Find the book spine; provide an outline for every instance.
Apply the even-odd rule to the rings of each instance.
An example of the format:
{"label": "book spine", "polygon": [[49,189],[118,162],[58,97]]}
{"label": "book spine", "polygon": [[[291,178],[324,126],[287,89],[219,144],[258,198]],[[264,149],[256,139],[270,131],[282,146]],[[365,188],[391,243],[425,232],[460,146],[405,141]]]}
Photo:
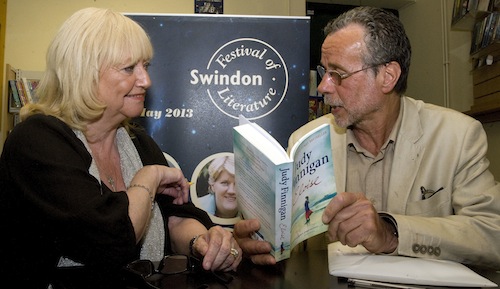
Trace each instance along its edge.
{"label": "book spine", "polygon": [[12,96],[15,106],[16,107],[18,108],[22,106],[21,103],[21,101],[19,97],[18,90],[16,85],[16,81],[14,80],[9,80],[9,83],[12,94]]}
{"label": "book spine", "polygon": [[23,77],[22,76],[23,87],[24,85],[24,90],[28,103],[33,103],[33,96],[31,94],[31,87],[30,83],[27,78]]}
{"label": "book spine", "polygon": [[16,83],[17,88],[20,100],[21,100],[22,106],[26,105],[28,103],[28,99],[26,97],[25,93],[24,86],[21,80],[17,80]]}
{"label": "book spine", "polygon": [[276,248],[274,248],[274,256],[277,261],[283,260],[290,257],[291,245],[290,243],[291,239],[291,219],[292,181],[293,163],[286,163],[280,166],[277,166],[275,176],[275,180],[276,184],[275,189],[275,204],[276,208],[275,225],[275,233],[276,231],[275,240]]}

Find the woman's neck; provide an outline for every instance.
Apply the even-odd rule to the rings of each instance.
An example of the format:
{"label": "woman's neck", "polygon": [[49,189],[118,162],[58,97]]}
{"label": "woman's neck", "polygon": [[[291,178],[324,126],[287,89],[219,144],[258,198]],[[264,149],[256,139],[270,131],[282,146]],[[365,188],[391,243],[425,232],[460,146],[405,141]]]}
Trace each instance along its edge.
{"label": "woman's neck", "polygon": [[125,186],[121,170],[120,156],[116,140],[117,130],[115,129],[106,131],[104,130],[96,130],[89,127],[85,134],[88,143],[91,150],[91,153],[98,169],[101,180],[113,191],[120,191],[125,190]]}

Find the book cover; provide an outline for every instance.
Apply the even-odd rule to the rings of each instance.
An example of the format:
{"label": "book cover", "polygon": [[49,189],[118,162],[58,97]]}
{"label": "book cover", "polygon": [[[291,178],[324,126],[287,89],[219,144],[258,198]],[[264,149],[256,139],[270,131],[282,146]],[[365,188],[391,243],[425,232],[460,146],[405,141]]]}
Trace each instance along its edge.
{"label": "book cover", "polygon": [[270,142],[263,134],[253,128],[252,123],[235,128],[233,150],[234,150],[235,166],[236,189],[239,199],[239,206],[242,218],[247,219],[259,219],[262,227],[258,233],[260,238],[270,242],[272,247],[272,254],[278,262],[290,256],[291,211],[292,183],[292,176],[293,164],[285,152],[280,146]]}
{"label": "book cover", "polygon": [[331,143],[330,128],[329,124],[323,124],[302,137],[291,149],[290,155],[294,162],[293,174],[292,217],[292,221],[291,244],[292,248],[301,242],[311,237],[327,231],[327,225],[323,224],[321,218],[324,210],[331,199],[337,194]]}
{"label": "book cover", "polygon": [[20,108],[22,105],[19,95],[15,80],[9,80],[10,92],[12,96],[11,101],[10,107],[16,108]]}
{"label": "book cover", "polygon": [[30,102],[29,101],[26,95],[24,86],[21,80],[16,80],[15,84],[16,84],[17,89],[18,93],[22,106],[23,106]]}
{"label": "book cover", "polygon": [[26,97],[27,98],[29,102],[36,102],[38,99],[35,92],[39,82],[39,79],[31,79],[24,77],[22,77],[23,87],[24,85]]}
{"label": "book cover", "polygon": [[258,233],[258,237],[270,242],[272,246],[272,254],[278,262],[290,257],[290,251],[300,242],[327,230],[327,226],[322,223],[321,219],[322,213],[328,203],[336,194],[336,185],[334,174],[330,135],[330,126],[326,124],[322,125],[303,137],[290,151],[289,155],[271,135],[255,123],[244,123],[234,128],[234,138],[233,142],[235,163],[236,189],[239,199],[240,211],[245,219],[259,219],[262,227]]}

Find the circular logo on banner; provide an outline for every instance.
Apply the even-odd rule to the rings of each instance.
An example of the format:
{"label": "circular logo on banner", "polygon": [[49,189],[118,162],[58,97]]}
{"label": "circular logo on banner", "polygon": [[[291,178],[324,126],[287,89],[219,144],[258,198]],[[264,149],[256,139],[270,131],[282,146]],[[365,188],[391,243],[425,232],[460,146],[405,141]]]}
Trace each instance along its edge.
{"label": "circular logo on banner", "polygon": [[208,63],[204,72],[195,69],[191,70],[191,85],[206,85],[206,91],[212,102],[217,109],[230,117],[237,119],[240,114],[251,120],[261,118],[271,113],[278,107],[285,97],[288,86],[288,72],[286,64],[280,54],[270,45],[262,40],[251,38],[240,38],[228,42],[220,47],[212,56]]}

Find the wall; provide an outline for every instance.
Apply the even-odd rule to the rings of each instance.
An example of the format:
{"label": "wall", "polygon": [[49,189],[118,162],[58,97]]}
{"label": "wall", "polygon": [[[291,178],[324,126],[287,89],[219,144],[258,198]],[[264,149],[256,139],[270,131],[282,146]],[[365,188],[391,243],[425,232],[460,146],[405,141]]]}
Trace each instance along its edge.
{"label": "wall", "polygon": [[[34,1],[30,0],[10,0],[7,5],[7,30],[5,54],[5,62],[10,64],[17,68],[28,70],[43,70],[45,66],[45,53],[50,41],[63,21],[78,9],[91,6],[112,8],[117,11],[126,12],[149,13],[194,13],[194,0],[146,0],[142,1],[132,0],[81,0],[77,1],[55,0]],[[305,0],[254,0],[250,1],[242,0],[224,0],[224,14],[260,15],[285,15],[305,16]]]}
{"label": "wall", "polygon": [[[445,105],[445,98],[443,94],[445,84],[443,70],[443,66],[444,58],[442,50],[442,41],[444,33],[441,26],[441,9],[437,9],[440,1],[432,0],[420,0],[400,10],[400,18],[404,25],[412,46],[412,59],[409,76],[408,87],[406,94],[412,97],[440,105]],[[432,33],[422,33],[422,31],[432,31]],[[425,87],[425,90],[421,89]]]}
{"label": "wall", "polygon": [[[6,0],[2,1],[0,1],[0,43],[4,43],[5,41],[6,16],[7,4]],[[2,99],[0,99],[0,121],[5,117],[7,113],[7,109],[4,105]],[[4,57],[4,45],[0,45],[0,64],[3,63]],[[0,80],[4,78],[4,69],[0,70]],[[0,94],[4,89],[3,80],[0,84]],[[0,133],[0,135],[0,142],[2,138]],[[2,126],[0,124],[0,132]],[[1,149],[1,144],[0,147]]]}
{"label": "wall", "polygon": [[[451,15],[454,0],[418,0],[413,4],[400,10],[400,16],[411,42],[413,53],[407,95],[432,103],[449,107],[461,111],[468,111],[473,103],[472,96],[472,79],[470,74],[471,66],[469,59],[471,32],[467,31],[450,31],[451,23]],[[500,141],[500,121],[483,125],[488,136],[488,142],[489,148],[487,156],[491,163],[490,169],[498,180],[500,180],[500,149],[498,145]]]}
{"label": "wall", "polygon": [[491,162],[490,169],[494,175],[497,181],[500,181],[500,146],[499,148],[500,140],[500,122],[495,122],[493,123],[488,123],[484,125],[485,130],[488,137],[489,150],[488,151],[488,158]]}
{"label": "wall", "polygon": [[467,31],[450,31],[451,23],[451,14],[454,0],[418,0],[413,4],[400,10],[400,16],[412,44],[412,61],[409,79],[408,95],[432,103],[449,107],[461,111],[468,111],[472,103],[472,82],[470,73],[471,65],[468,57],[470,48],[471,33]]}

